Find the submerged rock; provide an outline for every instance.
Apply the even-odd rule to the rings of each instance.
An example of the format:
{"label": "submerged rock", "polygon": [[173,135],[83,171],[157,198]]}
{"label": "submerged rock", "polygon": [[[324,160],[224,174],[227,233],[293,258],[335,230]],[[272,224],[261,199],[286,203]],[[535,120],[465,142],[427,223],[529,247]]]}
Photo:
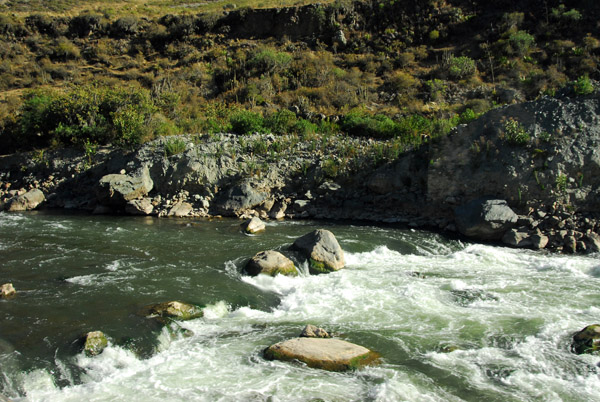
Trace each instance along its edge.
{"label": "submerged rock", "polygon": [[324,329],[311,324],[308,324],[303,330],[301,334],[300,333],[300,337],[313,338],[331,338],[331,335],[325,330]]}
{"label": "submerged rock", "polygon": [[45,201],[45,197],[42,191],[38,189],[34,189],[29,191],[22,195],[16,197],[9,201],[8,205],[6,209],[11,212],[24,211],[32,210],[38,207],[41,203]]}
{"label": "submerged rock", "polygon": [[143,311],[145,315],[151,317],[170,318],[182,320],[187,320],[202,317],[203,315],[203,310],[198,306],[177,301],[171,301],[162,303],[154,304],[145,307]]}
{"label": "submerged rock", "polygon": [[84,351],[86,355],[91,356],[95,356],[101,353],[108,345],[108,340],[106,336],[103,332],[99,331],[91,331],[86,334],[85,337]]}
{"label": "submerged rock", "polygon": [[500,240],[507,230],[511,229],[516,223],[518,219],[518,215],[510,208],[505,200],[481,198],[472,201],[455,209],[455,218],[458,229],[463,235],[481,240]]}
{"label": "submerged rock", "polygon": [[292,261],[277,251],[270,250],[257,253],[245,266],[244,271],[250,275],[255,276],[259,274],[265,274],[273,276],[279,274],[296,276],[298,272]]}
{"label": "submerged rock", "polygon": [[344,267],[345,263],[344,254],[337,240],[331,231],[323,229],[318,229],[299,238],[293,243],[292,248],[301,252],[305,257],[309,259],[309,265],[311,273],[327,273],[338,270]]}
{"label": "submerged rock", "polygon": [[373,362],[380,356],[378,354],[362,346],[338,339],[310,338],[294,338],[273,345],[266,349],[264,353],[265,357],[270,360],[290,361],[297,360],[306,363],[309,367],[332,371],[343,371],[360,368]]}
{"label": "submerged rock", "polygon": [[265,230],[265,224],[262,220],[257,217],[254,217],[250,219],[241,224],[242,229],[245,233],[250,234],[254,234]]}
{"label": "submerged rock", "polygon": [[592,353],[600,351],[600,324],[594,324],[586,327],[580,331],[573,335],[573,339],[571,345],[571,350],[577,354]]}
{"label": "submerged rock", "polygon": [[16,291],[13,286],[12,283],[5,283],[0,286],[0,298],[5,298],[7,299],[16,296]]}

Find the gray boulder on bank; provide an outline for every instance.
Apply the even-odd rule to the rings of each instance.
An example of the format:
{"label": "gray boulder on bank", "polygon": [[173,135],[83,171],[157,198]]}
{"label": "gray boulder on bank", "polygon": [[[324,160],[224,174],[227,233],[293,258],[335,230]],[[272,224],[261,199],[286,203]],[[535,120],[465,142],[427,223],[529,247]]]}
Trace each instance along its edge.
{"label": "gray boulder on bank", "polygon": [[32,210],[38,207],[41,203],[45,201],[45,197],[42,191],[38,189],[33,189],[20,196],[18,196],[9,201],[8,205],[6,209],[11,212],[24,211]]}
{"label": "gray boulder on bank", "polygon": [[264,353],[265,357],[270,360],[290,361],[299,360],[312,368],[316,368],[331,371],[345,371],[362,367],[375,361],[380,355],[362,346],[341,340],[337,339],[313,338],[294,338],[273,345],[266,349]]}
{"label": "gray boulder on bank", "polygon": [[241,224],[241,227],[244,232],[245,233],[250,234],[254,234],[265,230],[265,224],[261,219],[257,217],[254,217],[246,221]]}
{"label": "gray boulder on bank", "polygon": [[178,202],[170,209],[167,215],[169,217],[184,217],[189,216],[193,209],[192,205],[190,203],[184,202]]}
{"label": "gray boulder on bank", "polygon": [[139,176],[134,177],[124,174],[110,174],[102,177],[96,190],[97,201],[101,204],[119,207],[124,207],[130,201],[144,197],[151,191],[154,185],[147,168],[144,168]]}
{"label": "gray boulder on bank", "polygon": [[481,240],[501,240],[507,230],[511,229],[518,222],[518,215],[510,208],[505,200],[492,199],[486,198],[479,198],[455,209],[455,217],[457,228],[463,235]]}
{"label": "gray boulder on bank", "polygon": [[125,212],[132,215],[150,215],[154,213],[154,207],[151,202],[150,198],[144,198],[132,200],[128,202],[125,208]]}
{"label": "gray boulder on bank", "polygon": [[309,266],[311,273],[327,273],[338,270],[344,267],[345,263],[344,254],[337,240],[331,231],[323,229],[318,229],[299,238],[293,243],[292,248],[301,252],[305,257],[309,259]]}
{"label": "gray boulder on bank", "polygon": [[251,209],[261,204],[267,197],[267,193],[260,192],[253,188],[251,184],[247,182],[245,182],[232,187],[226,191],[224,197],[220,199],[219,207],[224,213],[239,214],[246,210]]}
{"label": "gray boulder on bank", "polygon": [[254,257],[251,258],[243,270],[250,275],[255,276],[259,274],[266,274],[272,276],[279,274],[296,276],[298,272],[293,262],[282,254],[276,251],[269,250],[257,253]]}

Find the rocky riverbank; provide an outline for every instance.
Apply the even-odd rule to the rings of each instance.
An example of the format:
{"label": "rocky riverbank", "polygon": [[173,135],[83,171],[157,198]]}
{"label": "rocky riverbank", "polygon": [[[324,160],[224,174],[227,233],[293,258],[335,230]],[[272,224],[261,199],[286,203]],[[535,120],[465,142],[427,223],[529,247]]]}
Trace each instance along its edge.
{"label": "rocky riverbank", "polygon": [[[600,98],[596,96],[549,98],[495,109],[468,125],[459,126],[447,137],[432,139],[420,148],[407,151],[383,163],[375,151],[384,149],[385,143],[345,136],[314,136],[307,138],[258,134],[245,136],[227,134],[166,137],[150,142],[135,150],[104,148],[82,150],[56,149],[0,157],[1,207],[6,210],[26,210],[40,207],[85,210],[96,213],[120,213],[166,217],[258,216],[264,219],[347,219],[400,224],[461,233],[477,240],[501,241],[515,247],[544,248],[567,252],[598,251],[600,246],[600,222],[598,213],[600,204]],[[490,236],[469,229],[468,225],[487,225],[495,232]]]}

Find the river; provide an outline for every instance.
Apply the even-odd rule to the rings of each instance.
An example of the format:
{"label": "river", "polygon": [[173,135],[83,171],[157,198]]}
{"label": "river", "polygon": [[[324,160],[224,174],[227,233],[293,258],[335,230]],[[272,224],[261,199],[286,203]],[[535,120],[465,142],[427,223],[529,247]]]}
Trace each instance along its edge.
{"label": "river", "polygon": [[[0,301],[0,393],[15,401],[489,401],[600,401],[599,356],[572,354],[569,349],[571,334],[600,320],[600,256],[568,256],[470,243],[429,232],[401,228],[344,223],[307,221],[269,222],[264,233],[250,237],[239,232],[239,220],[182,220],[47,213],[0,214],[0,282],[12,282],[18,293],[16,298]],[[343,339],[368,347],[383,355],[379,365],[345,373],[326,372],[297,364],[266,361],[261,352],[269,345],[298,335],[308,322],[323,327]],[[298,277],[247,277],[240,274],[244,261],[260,250],[281,249],[315,228],[327,228],[335,234],[345,252],[347,267],[329,275],[309,276],[304,264]],[[177,299],[205,306],[203,318],[179,323],[194,334],[169,331],[138,313],[146,304]],[[88,357],[81,352],[80,335],[98,329],[110,336],[111,345],[98,356]]]}

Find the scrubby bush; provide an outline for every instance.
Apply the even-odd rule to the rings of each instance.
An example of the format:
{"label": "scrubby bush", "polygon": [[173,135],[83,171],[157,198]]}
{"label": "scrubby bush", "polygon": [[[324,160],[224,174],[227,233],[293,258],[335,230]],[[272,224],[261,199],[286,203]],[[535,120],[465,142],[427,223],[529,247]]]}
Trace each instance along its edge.
{"label": "scrubby bush", "polygon": [[264,120],[261,114],[245,110],[241,110],[231,115],[230,119],[231,129],[233,133],[240,134],[247,134],[257,132],[264,132]]}
{"label": "scrubby bush", "polygon": [[48,145],[52,143],[60,143],[68,145],[80,145],[88,142],[100,144],[113,144],[125,146],[137,145],[153,136],[152,128],[147,124],[156,108],[151,101],[148,91],[140,89],[117,89],[87,86],[62,93],[39,91],[33,91],[26,96],[17,124],[21,135],[24,141],[37,140],[38,145]]}
{"label": "scrubby bush", "polygon": [[265,126],[272,132],[278,134],[284,134],[291,133],[294,129],[295,124],[297,123],[297,119],[295,113],[291,112],[291,110],[283,109],[276,112],[270,114],[265,118],[264,122]]}
{"label": "scrubby bush", "polygon": [[585,75],[584,76],[580,76],[577,80],[573,82],[573,89],[576,95],[588,95],[594,92],[594,87],[589,77],[590,76]]}
{"label": "scrubby bush", "polygon": [[371,116],[361,110],[353,110],[344,117],[341,124],[341,129],[345,132],[351,135],[356,136],[370,137],[382,139],[386,139],[393,138],[398,132],[396,124],[393,120],[386,116],[380,115]]}
{"label": "scrubby bush", "polygon": [[519,56],[523,56],[529,53],[530,49],[535,45],[535,38],[530,34],[525,31],[518,31],[511,34],[508,39],[512,52],[513,53]]}
{"label": "scrubby bush", "polygon": [[474,75],[477,71],[474,59],[464,56],[459,57],[451,57],[449,61],[448,69],[448,73],[451,78],[458,79],[462,79],[470,77]]}

